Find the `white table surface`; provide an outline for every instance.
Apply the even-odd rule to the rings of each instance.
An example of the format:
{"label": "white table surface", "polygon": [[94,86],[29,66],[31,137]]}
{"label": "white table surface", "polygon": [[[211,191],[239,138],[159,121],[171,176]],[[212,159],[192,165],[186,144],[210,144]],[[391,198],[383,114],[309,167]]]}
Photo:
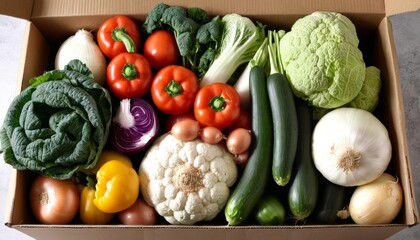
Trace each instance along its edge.
{"label": "white table surface", "polygon": [[[408,140],[416,194],[417,206],[420,202],[420,128],[418,125],[420,101],[420,11],[403,14],[391,17],[399,61],[401,76],[401,84],[404,96]],[[8,106],[13,98],[17,93],[17,88],[14,80],[17,79],[17,74],[21,55],[22,37],[24,33],[24,26],[20,20],[8,16],[0,15],[0,111],[0,123],[2,123]],[[4,216],[5,205],[8,189],[10,172],[11,167],[3,162],[1,157],[0,164],[0,217]],[[32,238],[14,229],[9,228],[1,224],[0,227],[0,239],[28,240]],[[402,231],[389,238],[394,240],[399,239],[420,239],[420,224]]]}

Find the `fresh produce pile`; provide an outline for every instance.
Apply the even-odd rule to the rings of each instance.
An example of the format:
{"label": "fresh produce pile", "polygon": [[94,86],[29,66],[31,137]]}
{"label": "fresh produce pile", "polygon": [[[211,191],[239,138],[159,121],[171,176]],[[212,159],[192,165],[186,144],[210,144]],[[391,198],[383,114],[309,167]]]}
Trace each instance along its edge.
{"label": "fresh produce pile", "polygon": [[392,149],[387,129],[373,113],[379,101],[381,81],[379,68],[365,64],[354,24],[342,14],[331,12],[315,12],[296,21],[289,31],[271,29],[267,26],[235,13],[211,17],[204,9],[173,6],[161,3],[155,6],[141,24],[126,16],[116,16],[106,20],[94,32],[81,29],[62,43],[55,56],[55,68],[30,80],[30,86],[21,92],[11,103],[0,132],[1,148],[5,162],[20,170],[29,170],[36,175],[28,194],[32,212],[39,223],[52,224],[82,223],[87,224],[136,224],[143,225],[164,224],[271,225],[360,223],[365,224],[387,224],[394,220],[402,208],[403,196],[401,184],[388,170]]}

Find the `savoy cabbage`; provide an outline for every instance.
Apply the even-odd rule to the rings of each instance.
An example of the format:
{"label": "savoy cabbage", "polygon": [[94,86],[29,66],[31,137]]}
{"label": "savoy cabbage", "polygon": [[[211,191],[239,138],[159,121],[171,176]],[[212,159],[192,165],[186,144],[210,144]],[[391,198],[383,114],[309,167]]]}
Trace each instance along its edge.
{"label": "savoy cabbage", "polygon": [[95,166],[97,159],[107,140],[112,114],[112,108],[110,96],[107,90],[93,81],[93,76],[89,69],[80,60],[73,60],[62,70],[53,70],[31,80],[31,86],[23,90],[12,102],[9,108],[0,131],[0,146],[5,162],[20,170],[30,170],[42,175],[60,179],[68,179],[81,168],[89,169]]}
{"label": "savoy cabbage", "polygon": [[[364,86],[364,92],[368,92],[369,85],[364,83],[366,76],[366,68],[362,53],[358,47],[359,41],[354,24],[345,16],[339,13],[329,12],[315,12],[296,21],[289,32],[282,38],[280,44],[281,60],[290,83],[295,95],[307,101],[309,105],[319,108],[330,109],[342,106],[350,102],[357,97]],[[363,100],[372,100],[373,103],[377,97],[377,95],[371,99],[365,98]]]}

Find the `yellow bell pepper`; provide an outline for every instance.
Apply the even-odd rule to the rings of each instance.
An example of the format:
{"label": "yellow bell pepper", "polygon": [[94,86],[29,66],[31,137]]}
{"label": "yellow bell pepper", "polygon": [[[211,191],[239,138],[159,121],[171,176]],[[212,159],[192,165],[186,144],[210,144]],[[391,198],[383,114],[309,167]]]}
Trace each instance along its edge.
{"label": "yellow bell pepper", "polygon": [[85,224],[106,224],[110,222],[113,218],[115,214],[113,213],[106,213],[100,210],[94,205],[93,201],[95,197],[95,189],[87,186],[85,186],[82,190],[80,200],[80,204],[79,213],[81,221]]}
{"label": "yellow bell pepper", "polygon": [[94,168],[93,168],[89,171],[93,173],[97,173],[97,172],[103,164],[112,160],[118,160],[123,162],[132,167],[132,163],[129,157],[125,155],[115,151],[109,150],[102,150],[102,151]]}
{"label": "yellow bell pepper", "polygon": [[108,213],[115,213],[123,210],[131,206],[135,202],[138,197],[140,183],[138,175],[134,168],[121,161],[115,160],[110,160],[101,166],[96,174],[96,181],[97,179],[94,203],[97,208],[102,211]]}

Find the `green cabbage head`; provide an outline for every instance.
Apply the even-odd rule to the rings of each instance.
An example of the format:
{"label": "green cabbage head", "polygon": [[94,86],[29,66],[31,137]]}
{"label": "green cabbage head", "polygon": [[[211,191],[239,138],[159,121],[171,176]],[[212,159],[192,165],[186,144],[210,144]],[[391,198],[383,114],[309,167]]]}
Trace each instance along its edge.
{"label": "green cabbage head", "polygon": [[353,100],[359,93],[363,85],[366,73],[366,69],[362,54],[358,47],[359,42],[354,24],[346,17],[340,13],[328,12],[315,12],[297,20],[290,30],[281,40],[280,44],[281,60],[287,76],[295,95],[307,101],[309,105],[328,109],[342,106]]}
{"label": "green cabbage head", "polygon": [[78,60],[73,60],[62,70],[53,70],[31,80],[31,85],[20,93],[12,102],[5,117],[0,133],[0,146],[5,162],[20,170],[30,170],[42,175],[60,179],[68,179],[81,168],[89,169],[95,166],[99,155],[107,140],[112,115],[111,100],[108,91],[93,81],[93,75],[87,67]]}
{"label": "green cabbage head", "polygon": [[356,98],[351,101],[348,105],[350,107],[363,109],[372,112],[374,111],[379,101],[379,96],[381,85],[380,71],[377,67],[373,66],[366,67],[366,74],[362,89],[356,97]]}
{"label": "green cabbage head", "polygon": [[[343,105],[343,107],[350,107],[362,109],[370,112],[374,111],[379,101],[379,95],[381,88],[381,84],[382,86],[380,75],[380,71],[377,67],[373,66],[366,67],[366,75],[363,84],[362,88],[357,96],[352,101],[347,104]],[[313,110],[312,115],[314,119],[318,120],[333,109],[330,109],[318,107],[313,107],[312,110]]]}

